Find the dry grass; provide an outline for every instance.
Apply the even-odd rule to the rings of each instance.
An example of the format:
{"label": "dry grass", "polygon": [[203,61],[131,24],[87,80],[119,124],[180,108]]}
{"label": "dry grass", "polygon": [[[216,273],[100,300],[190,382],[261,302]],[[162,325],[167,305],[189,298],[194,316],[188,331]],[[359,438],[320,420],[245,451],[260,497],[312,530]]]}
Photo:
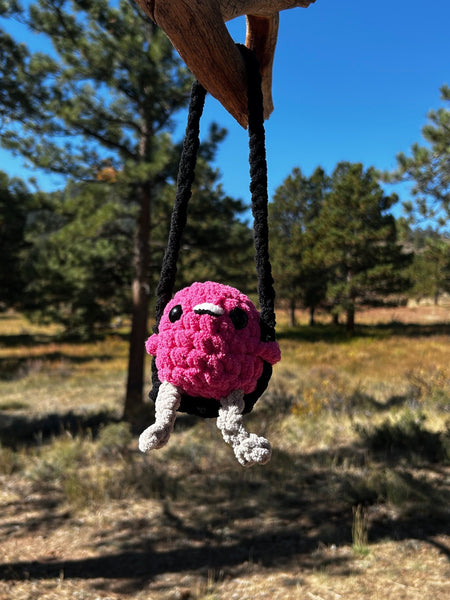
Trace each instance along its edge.
{"label": "dry grass", "polygon": [[[107,423],[97,432],[87,429],[21,445],[0,447],[0,600],[58,599],[111,600],[230,600],[263,599],[277,600],[446,599],[449,595],[449,544],[450,466],[449,417],[450,377],[449,311],[423,307],[359,315],[359,330],[351,339],[341,330],[326,327],[287,329],[281,314],[279,331],[284,360],[276,368],[269,390],[248,418],[252,430],[266,434],[274,444],[273,460],[263,468],[241,469],[221,439],[214,422],[181,418],[168,446],[146,457],[136,452],[136,441],[124,423]],[[104,410],[117,414],[121,407],[127,350],[125,337],[120,332],[91,344],[71,345],[58,340],[55,331],[30,327],[17,315],[0,316],[0,420],[58,411],[83,413]]]}
{"label": "dry grass", "polygon": [[127,337],[119,332],[95,343],[69,343],[58,339],[58,329],[54,327],[41,327],[30,324],[22,317],[13,313],[0,315],[0,410],[10,407],[22,408],[27,414],[44,414],[55,411],[84,410],[120,410],[126,373]]}

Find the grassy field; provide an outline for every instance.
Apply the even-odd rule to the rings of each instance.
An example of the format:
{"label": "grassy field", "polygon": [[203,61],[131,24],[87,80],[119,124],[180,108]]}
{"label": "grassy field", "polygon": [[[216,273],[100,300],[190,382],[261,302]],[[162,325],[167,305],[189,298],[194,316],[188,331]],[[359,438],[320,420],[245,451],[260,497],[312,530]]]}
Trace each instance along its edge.
{"label": "grassy field", "polygon": [[168,446],[144,457],[137,450],[137,438],[119,419],[123,397],[127,354],[126,331],[119,331],[91,344],[70,344],[60,340],[57,329],[34,327],[14,313],[0,315],[0,600],[134,600],[235,600],[446,599],[450,596],[450,306],[373,310],[359,315],[355,336],[323,323],[289,329],[280,313],[278,335],[284,358],[276,367],[269,389],[246,420],[250,428],[272,440],[273,458],[266,467],[241,468],[212,421],[180,416]]}

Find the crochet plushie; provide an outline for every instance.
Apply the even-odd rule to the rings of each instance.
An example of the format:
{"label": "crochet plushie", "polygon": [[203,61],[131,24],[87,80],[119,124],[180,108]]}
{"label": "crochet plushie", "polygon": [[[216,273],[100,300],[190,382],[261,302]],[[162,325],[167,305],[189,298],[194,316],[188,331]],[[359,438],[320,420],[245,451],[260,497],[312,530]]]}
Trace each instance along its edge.
{"label": "crochet plushie", "polygon": [[263,105],[259,65],[254,52],[238,45],[247,69],[248,97],[250,186],[254,224],[255,259],[258,282],[259,313],[248,297],[234,288],[214,282],[195,283],[173,295],[182,236],[187,220],[187,207],[191,195],[199,144],[199,123],[203,108],[206,91],[198,81],[193,83],[185,137],[178,171],[177,190],[171,218],[168,242],[163,260],[157,292],[154,333],[146,343],[146,350],[155,357],[152,364],[153,384],[150,396],[155,402],[155,423],[146,429],[139,438],[139,448],[144,452],[164,446],[171,435],[178,410],[205,417],[217,417],[217,424],[226,442],[232,446],[241,465],[264,464],[271,458],[271,448],[267,439],[247,432],[243,424],[243,414],[250,411],[267,386],[271,376],[273,364],[280,360],[280,350],[275,338],[274,288],[269,257],[268,204]]}
{"label": "crochet plushie", "polygon": [[168,442],[183,395],[214,399],[217,404],[217,424],[226,442],[232,446],[239,462],[246,467],[255,463],[264,464],[271,458],[271,444],[263,437],[248,433],[244,427],[242,417],[245,407],[245,396],[254,392],[263,373],[265,364],[273,365],[280,360],[280,349],[277,341],[261,341],[260,314],[248,297],[233,287],[213,282],[197,283],[178,292],[165,308],[159,324],[159,333],[152,334],[146,343],[147,352],[154,356],[161,384],[155,402],[155,423],[142,433],[139,440],[139,448],[144,452],[161,447]]}

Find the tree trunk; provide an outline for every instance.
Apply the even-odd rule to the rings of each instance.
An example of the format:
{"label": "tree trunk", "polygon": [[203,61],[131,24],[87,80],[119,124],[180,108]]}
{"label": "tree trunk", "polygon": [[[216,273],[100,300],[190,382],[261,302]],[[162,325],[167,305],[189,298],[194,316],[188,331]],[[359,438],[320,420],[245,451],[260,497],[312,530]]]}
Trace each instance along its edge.
{"label": "tree trunk", "polygon": [[291,327],[295,327],[297,323],[296,322],[296,313],[295,315],[296,305],[295,300],[293,297],[290,301],[289,314],[289,322]]}
{"label": "tree trunk", "polygon": [[355,319],[355,295],[352,283],[353,278],[351,269],[349,269],[347,273],[347,283],[349,288],[349,292],[347,300],[346,321],[346,327],[347,331],[352,332],[354,331]]}
{"label": "tree trunk", "polygon": [[309,310],[309,314],[310,318],[309,319],[309,324],[310,326],[314,326],[315,324],[315,307],[313,306],[311,306]]}
{"label": "tree trunk", "polygon": [[347,310],[346,313],[346,326],[347,330],[352,332],[354,331],[355,321],[355,307],[353,303]]}
{"label": "tree trunk", "polygon": [[134,279],[132,283],[132,319],[129,349],[128,370],[126,391],[123,418],[132,424],[136,424],[140,421],[145,410],[145,405],[143,399],[143,389],[145,366],[145,344],[148,334],[147,328],[149,299],[149,260],[151,188],[149,183],[140,185],[138,192],[140,204],[134,243]]}

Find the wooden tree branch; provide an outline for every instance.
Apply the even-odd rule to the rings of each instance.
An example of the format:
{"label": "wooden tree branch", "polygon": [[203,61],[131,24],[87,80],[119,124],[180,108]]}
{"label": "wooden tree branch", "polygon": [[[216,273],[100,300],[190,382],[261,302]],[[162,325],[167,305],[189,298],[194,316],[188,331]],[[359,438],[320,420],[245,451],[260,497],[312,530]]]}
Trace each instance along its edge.
{"label": "wooden tree branch", "polygon": [[273,112],[272,92],[272,69],[278,30],[279,11],[296,7],[307,7],[316,0],[135,0],[145,13],[163,29],[182,58],[194,75],[207,90],[220,101],[223,105],[243,127],[247,126],[247,88],[245,68],[239,52],[225,25],[226,21],[242,15],[246,15],[247,23],[246,46],[254,50],[260,62],[263,88],[265,119]]}

